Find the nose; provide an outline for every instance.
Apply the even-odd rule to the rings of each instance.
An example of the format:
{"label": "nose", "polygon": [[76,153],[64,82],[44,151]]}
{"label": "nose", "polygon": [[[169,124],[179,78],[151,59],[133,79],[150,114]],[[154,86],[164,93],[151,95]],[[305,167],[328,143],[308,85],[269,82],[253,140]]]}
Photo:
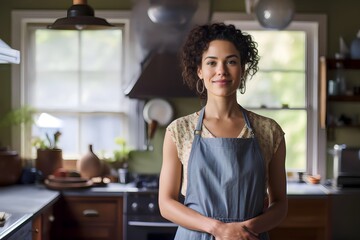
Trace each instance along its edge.
{"label": "nose", "polygon": [[221,76],[224,75],[224,76],[227,75],[228,71],[226,63],[221,63],[217,65],[217,74]]}

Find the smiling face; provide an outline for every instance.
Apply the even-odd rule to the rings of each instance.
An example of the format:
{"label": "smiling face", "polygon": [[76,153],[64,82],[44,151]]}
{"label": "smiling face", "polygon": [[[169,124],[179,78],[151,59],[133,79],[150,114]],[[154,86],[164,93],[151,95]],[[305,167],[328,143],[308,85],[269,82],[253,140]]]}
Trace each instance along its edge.
{"label": "smiling face", "polygon": [[201,66],[198,69],[198,74],[199,78],[204,80],[205,87],[207,90],[208,97],[215,96],[223,97],[234,96],[236,97],[236,92],[239,86],[242,73],[241,61],[239,52],[235,47],[233,43],[225,40],[215,40],[210,42],[209,47],[203,54]]}

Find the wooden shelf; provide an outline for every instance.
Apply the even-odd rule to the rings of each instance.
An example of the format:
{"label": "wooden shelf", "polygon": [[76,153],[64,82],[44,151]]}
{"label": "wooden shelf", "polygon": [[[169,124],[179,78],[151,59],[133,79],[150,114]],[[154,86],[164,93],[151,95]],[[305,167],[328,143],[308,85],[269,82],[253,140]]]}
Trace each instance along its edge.
{"label": "wooden shelf", "polygon": [[358,102],[356,101],[360,102],[360,95],[346,96],[348,95],[339,95],[337,96],[328,96],[328,100],[331,101],[348,102]]}
{"label": "wooden shelf", "polygon": [[360,125],[358,124],[354,125],[329,125],[328,128],[360,128]]}
{"label": "wooden shelf", "polygon": [[337,63],[342,63],[344,69],[351,70],[349,69],[356,70],[360,70],[360,59],[341,59],[327,58],[324,56],[320,57],[319,76],[320,87],[319,94],[319,100],[320,104],[319,109],[319,113],[320,127],[323,129],[344,128],[348,127],[349,128],[356,128],[360,127],[356,125],[355,126],[351,125],[347,126],[333,126],[327,122],[327,117],[328,113],[329,103],[333,104],[336,103],[360,103],[360,95],[354,95],[350,96],[346,95],[328,96],[327,86],[328,82],[327,74],[329,70],[335,70],[337,67]]}
{"label": "wooden shelf", "polygon": [[327,59],[327,68],[330,69],[336,69],[336,63],[342,63],[344,68],[347,69],[360,69],[360,59]]}

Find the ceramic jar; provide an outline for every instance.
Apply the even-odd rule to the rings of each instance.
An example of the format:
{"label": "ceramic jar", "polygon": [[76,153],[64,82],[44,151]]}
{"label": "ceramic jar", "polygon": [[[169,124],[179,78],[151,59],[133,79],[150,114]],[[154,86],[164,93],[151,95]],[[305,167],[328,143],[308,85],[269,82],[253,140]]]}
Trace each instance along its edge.
{"label": "ceramic jar", "polygon": [[14,184],[18,182],[20,178],[22,170],[22,163],[20,158],[16,152],[14,151],[9,151],[8,149],[4,148],[0,150],[0,186],[4,186]]}
{"label": "ceramic jar", "polygon": [[88,152],[77,161],[77,169],[78,171],[81,175],[81,177],[89,179],[93,177],[97,177],[101,176],[102,172],[102,165],[100,160],[97,156],[93,151],[92,145],[89,145],[89,147]]}
{"label": "ceramic jar", "polygon": [[354,59],[360,59],[360,29],[357,34],[357,36],[351,43],[350,50],[351,58]]}
{"label": "ceramic jar", "polygon": [[42,174],[44,179],[45,179],[50,175],[54,173],[56,169],[62,168],[63,164],[62,151],[61,149],[37,149],[37,157],[35,161],[35,166],[37,170],[41,171]]}

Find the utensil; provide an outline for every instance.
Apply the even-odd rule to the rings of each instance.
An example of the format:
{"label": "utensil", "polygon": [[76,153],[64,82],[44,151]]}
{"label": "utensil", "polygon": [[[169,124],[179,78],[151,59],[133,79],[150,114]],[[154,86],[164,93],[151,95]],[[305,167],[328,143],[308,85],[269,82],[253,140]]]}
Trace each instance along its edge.
{"label": "utensil", "polygon": [[151,100],[145,104],[143,111],[143,115],[144,119],[147,123],[147,150],[152,150],[153,148],[150,144],[151,139],[153,139],[155,133],[158,126],[165,126],[170,123],[173,117],[173,109],[171,105],[166,101],[162,99],[153,99]]}

